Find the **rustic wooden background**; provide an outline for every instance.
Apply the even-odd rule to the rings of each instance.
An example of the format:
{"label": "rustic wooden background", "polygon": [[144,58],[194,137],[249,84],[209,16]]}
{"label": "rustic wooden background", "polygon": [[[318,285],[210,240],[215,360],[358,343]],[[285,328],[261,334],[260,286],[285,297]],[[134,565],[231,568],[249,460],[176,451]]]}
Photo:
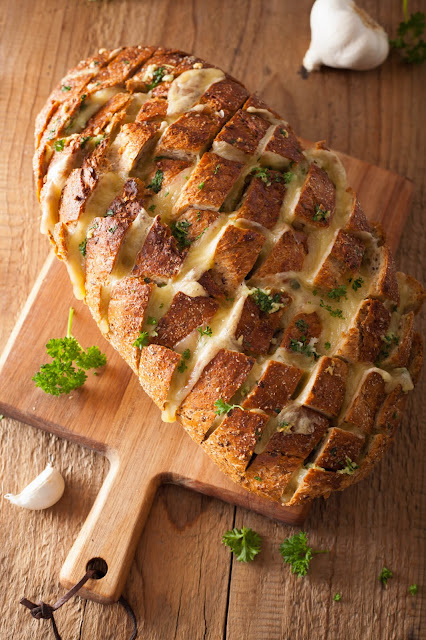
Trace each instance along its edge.
{"label": "rustic wooden background", "polygon": [[[309,41],[309,13],[312,0],[98,0],[3,0],[0,16],[1,69],[0,242],[0,348],[4,346],[48,251],[47,241],[38,234],[39,214],[32,183],[31,166],[33,121],[52,87],[69,67],[101,46],[143,43],[183,48],[221,66],[261,93],[306,139],[327,139],[332,147],[405,175],[416,183],[414,204],[397,255],[398,266],[421,279],[425,246],[422,210],[425,188],[425,68],[406,67],[394,53],[380,69],[361,73],[325,70],[305,80],[297,73]],[[133,605],[139,622],[139,637],[148,640],[288,640],[324,639],[369,640],[419,640],[426,637],[421,605],[426,589],[424,568],[425,492],[424,474],[425,430],[423,404],[426,393],[425,377],[414,396],[392,452],[367,481],[314,506],[305,528],[314,547],[330,549],[331,553],[314,559],[309,577],[298,580],[282,563],[276,547],[294,530],[251,513],[177,487],[165,486],[159,490],[138,549],[124,594]],[[0,562],[2,586],[0,600],[0,638],[4,640],[20,637],[32,640],[51,637],[47,622],[35,621],[18,603],[22,596],[53,602],[62,591],[58,581],[59,570],[108,470],[104,457],[5,418],[0,421],[0,493],[17,492],[42,469],[50,456],[66,476],[66,494],[56,506],[43,513],[19,510],[1,499]],[[64,640],[126,640],[132,629],[120,606],[105,607],[76,597],[55,616]],[[224,530],[245,524],[263,536],[263,553],[250,565],[237,564],[220,542]],[[358,0],[393,35],[401,18],[401,1]],[[385,590],[377,579],[384,564],[395,574]],[[413,598],[407,591],[410,583],[420,584],[419,594]],[[411,0],[409,11],[421,10],[421,0]],[[331,599],[336,591],[343,595],[340,603]]]}

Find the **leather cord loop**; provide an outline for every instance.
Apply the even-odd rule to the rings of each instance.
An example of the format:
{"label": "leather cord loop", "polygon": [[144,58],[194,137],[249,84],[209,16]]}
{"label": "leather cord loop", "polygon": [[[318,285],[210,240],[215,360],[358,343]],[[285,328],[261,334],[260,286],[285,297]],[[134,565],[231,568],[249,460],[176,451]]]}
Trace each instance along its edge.
{"label": "leather cord loop", "polygon": [[[90,579],[98,577],[96,569],[89,569],[81,580],[77,583],[53,605],[42,602],[34,603],[24,597],[19,603],[28,608],[34,619],[44,619],[51,620],[53,633],[54,631],[55,640],[62,640],[56,625],[54,618],[54,612],[61,607],[82,588],[83,585]],[[133,630],[129,640],[135,640],[138,633],[136,617],[132,608],[122,595],[118,602],[125,610],[131,619],[133,626]]]}

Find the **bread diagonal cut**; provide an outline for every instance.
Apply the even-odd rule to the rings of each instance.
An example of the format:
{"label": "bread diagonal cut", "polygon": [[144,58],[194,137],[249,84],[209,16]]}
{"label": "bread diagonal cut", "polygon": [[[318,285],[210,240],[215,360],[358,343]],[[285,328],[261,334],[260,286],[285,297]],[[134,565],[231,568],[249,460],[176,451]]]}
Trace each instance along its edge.
{"label": "bread diagonal cut", "polygon": [[420,375],[423,344],[412,323],[425,295],[419,282],[397,270],[381,231],[369,223],[354,192],[347,186],[345,172],[338,158],[321,143],[306,150],[287,122],[227,73],[181,51],[139,46],[101,52],[73,68],[55,89],[37,119],[34,169],[42,213],[42,232],[48,235],[59,258],[65,262],[77,297],[85,300],[102,332],[139,377],[142,386],[160,408],[165,422],[178,421],[224,472],[247,489],[290,506],[344,488],[364,477],[388,448],[401,421],[407,396]]}

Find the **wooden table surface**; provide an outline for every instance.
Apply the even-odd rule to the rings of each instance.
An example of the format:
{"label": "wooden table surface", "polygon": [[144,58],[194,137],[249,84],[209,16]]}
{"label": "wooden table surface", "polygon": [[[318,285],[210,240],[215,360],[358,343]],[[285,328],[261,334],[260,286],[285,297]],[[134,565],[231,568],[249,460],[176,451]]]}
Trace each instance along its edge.
{"label": "wooden table surface", "polygon": [[[309,41],[310,0],[109,0],[3,0],[0,16],[1,51],[0,260],[0,348],[4,346],[48,251],[48,241],[38,233],[39,215],[31,173],[34,119],[52,87],[69,67],[98,48],[140,43],[182,48],[221,66],[262,94],[270,104],[284,115],[300,135],[312,140],[325,138],[334,148],[410,177],[416,186],[413,208],[397,256],[398,267],[421,279],[425,232],[422,216],[425,182],[424,120],[426,99],[425,68],[403,66],[394,53],[380,69],[361,73],[325,70],[305,80],[297,73]],[[392,451],[369,479],[347,491],[314,504],[305,528],[314,547],[331,550],[313,561],[309,577],[298,580],[281,561],[277,545],[295,530],[254,514],[177,487],[165,486],[158,491],[124,593],[136,611],[140,638],[148,640],[288,640],[324,639],[367,640],[419,640],[426,637],[421,605],[426,591],[424,551],[425,511],[424,455],[426,430],[422,412],[426,390],[425,375],[409,405],[409,410]],[[1,499],[0,562],[2,581],[0,639],[23,637],[29,640],[53,637],[46,621],[35,621],[18,602],[22,596],[54,602],[63,592],[58,580],[58,572],[95,498],[108,468],[102,456],[6,418],[0,421],[0,493],[17,492],[53,458],[67,480],[64,498],[46,513],[20,510]],[[132,627],[119,605],[104,606],[75,597],[55,616],[64,640],[123,640],[129,637]],[[244,525],[255,529],[263,538],[263,551],[251,565],[238,564],[220,542],[224,530]],[[401,1],[359,0],[361,4],[393,34],[401,17]],[[395,573],[384,590],[377,578],[384,564]],[[419,595],[412,597],[407,590],[411,583],[419,584]],[[421,0],[411,1],[410,12],[421,9]],[[341,602],[333,602],[335,592],[343,594]]]}

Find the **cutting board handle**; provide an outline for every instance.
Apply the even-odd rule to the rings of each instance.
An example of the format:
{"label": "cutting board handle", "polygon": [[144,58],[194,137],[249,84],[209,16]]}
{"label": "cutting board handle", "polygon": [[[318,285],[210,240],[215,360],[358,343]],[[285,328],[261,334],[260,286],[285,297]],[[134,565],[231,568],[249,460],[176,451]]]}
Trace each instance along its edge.
{"label": "cutting board handle", "polygon": [[84,587],[79,591],[79,595],[106,604],[117,601],[121,595],[145,521],[148,515],[157,489],[161,481],[161,475],[154,472],[152,465],[146,465],[142,459],[137,460],[137,450],[133,449],[133,458],[127,452],[122,450],[112,454],[110,458],[111,467],[92,508],[61,570],[60,579],[64,587],[69,588],[78,582],[93,562],[97,560],[96,566],[102,565],[101,559],[106,563],[107,571],[101,579],[88,581]]}

